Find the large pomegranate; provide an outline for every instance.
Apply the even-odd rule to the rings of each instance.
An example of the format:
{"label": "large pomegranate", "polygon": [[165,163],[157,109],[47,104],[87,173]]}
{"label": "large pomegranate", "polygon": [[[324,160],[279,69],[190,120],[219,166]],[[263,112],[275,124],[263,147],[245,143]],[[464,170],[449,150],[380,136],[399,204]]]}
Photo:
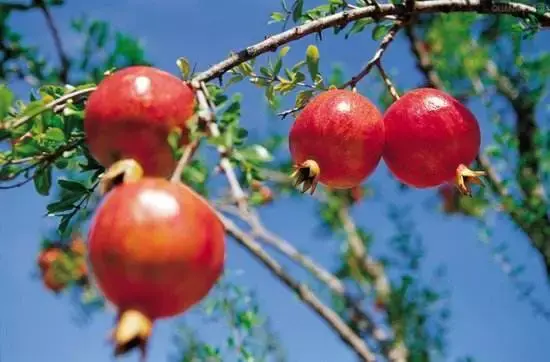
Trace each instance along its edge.
{"label": "large pomegranate", "polygon": [[303,193],[309,189],[313,193],[318,182],[330,187],[340,189],[351,188],[358,185],[374,171],[380,161],[384,144],[384,127],[379,110],[366,98],[355,92],[347,90],[332,89],[322,93],[310,101],[296,119],[290,131],[289,138],[289,147],[296,169],[293,175],[297,185],[303,183]]}
{"label": "large pomegranate", "polygon": [[146,66],[131,66],[115,72],[102,80],[95,91],[91,94],[86,104],[84,126],[90,151],[95,158],[106,168],[123,159],[133,159],[139,163],[147,176],[167,177],[173,171],[176,162],[167,139],[172,130],[179,129],[182,133],[182,144],[188,142],[188,122],[193,119],[195,103],[195,95],[191,87],[176,77],[162,70]]}
{"label": "large pomegranate", "polygon": [[119,320],[112,336],[116,345],[115,354],[119,355],[135,347],[140,347],[144,356],[147,341],[154,321],[182,313],[203,299],[215,284],[223,271],[225,252],[224,228],[213,208],[199,195],[186,185],[172,183],[162,178],[145,178],[137,181],[126,182],[114,187],[105,197],[93,218],[88,237],[88,253],[92,271],[98,286],[106,298],[118,308]]}
{"label": "large pomegranate", "polygon": [[484,175],[484,172],[471,170],[466,166],[474,161],[479,151],[480,143],[480,128],[474,115],[466,107],[453,97],[442,91],[431,88],[419,88],[405,94],[388,108],[384,115],[385,137],[385,146],[383,158],[388,167],[397,179],[403,183],[416,188],[425,188],[437,186],[452,180],[463,194],[470,194],[469,182],[480,183],[479,177]]}

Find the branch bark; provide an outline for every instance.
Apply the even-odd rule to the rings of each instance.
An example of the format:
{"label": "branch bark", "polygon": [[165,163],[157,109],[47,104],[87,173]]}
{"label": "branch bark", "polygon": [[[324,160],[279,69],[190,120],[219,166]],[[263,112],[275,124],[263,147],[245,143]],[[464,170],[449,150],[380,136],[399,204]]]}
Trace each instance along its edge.
{"label": "branch bark", "polygon": [[540,13],[534,6],[513,2],[493,2],[488,8],[486,0],[430,0],[411,3],[407,5],[381,4],[376,6],[372,5],[354,9],[347,10],[300,25],[266,39],[233,54],[224,60],[216,64],[194,77],[198,81],[208,81],[218,78],[231,69],[240,64],[267,52],[274,51],[280,46],[314,33],[318,33],[325,29],[337,26],[341,26],[363,18],[388,16],[392,15],[399,16],[411,15],[418,13],[455,12],[474,12],[484,14],[507,14],[518,17],[534,16],[538,19],[543,27],[550,27],[550,12]]}

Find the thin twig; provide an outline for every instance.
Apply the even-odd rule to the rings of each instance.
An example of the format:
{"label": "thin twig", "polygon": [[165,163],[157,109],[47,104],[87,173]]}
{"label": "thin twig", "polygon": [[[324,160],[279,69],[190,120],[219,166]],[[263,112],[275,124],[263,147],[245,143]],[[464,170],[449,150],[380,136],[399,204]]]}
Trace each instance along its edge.
{"label": "thin twig", "polygon": [[275,276],[289,288],[296,293],[301,300],[321,317],[333,330],[337,332],[341,339],[352,348],[355,352],[363,361],[372,362],[377,361],[375,354],[371,351],[363,340],[358,336],[354,332],[340,317],[336,312],[322,302],[309,287],[293,279],[289,274],[285,272],[281,265],[267,253],[257,241],[238,227],[235,223],[220,213],[219,217],[229,235],[230,235],[259,261]]}
{"label": "thin twig", "polygon": [[97,87],[92,87],[81,89],[64,95],[50,102],[44,106],[39,108],[31,112],[27,115],[17,119],[9,120],[0,125],[0,130],[5,129],[16,128],[24,124],[31,119],[36,116],[42,113],[55,107],[65,103],[70,100],[77,98],[81,96],[89,94],[94,91]]}
{"label": "thin twig", "polygon": [[53,38],[55,47],[60,61],[61,69],[60,73],[60,77],[63,83],[68,82],[68,76],[70,64],[69,58],[64,50],[59,30],[58,30],[53,18],[53,17],[44,0],[34,0],[39,7],[44,15],[48,27]]}
{"label": "thin twig", "polygon": [[194,154],[198,148],[200,144],[200,139],[196,139],[184,147],[182,156],[179,160],[170,180],[173,183],[180,182],[182,172],[191,160]]}
{"label": "thin twig", "polygon": [[376,64],[378,70],[390,94],[394,100],[395,101],[399,100],[400,96],[397,90],[391,81],[389,76],[386,73],[383,67],[380,62],[379,60]]}
{"label": "thin twig", "polygon": [[378,49],[362,70],[358,74],[354,76],[347,82],[342,85],[341,88],[346,88],[348,87],[355,88],[358,82],[368,75],[374,65],[379,64],[379,63],[382,56],[388,47],[395,38],[400,29],[403,27],[403,23],[401,21],[397,21],[390,29],[380,43]]}
{"label": "thin twig", "polygon": [[339,279],[312,259],[296,248],[293,244],[273,233],[265,227],[256,213],[252,210],[247,214],[243,214],[238,208],[221,205],[219,207],[220,211],[233,215],[246,222],[251,228],[251,235],[262,240],[293,261],[308,271],[318,280],[324,284],[335,294],[341,297],[345,303],[347,308],[351,309],[354,314],[359,320],[358,326],[360,330],[364,331],[381,345],[382,349],[389,361],[397,361],[390,358],[391,354],[391,346],[392,342],[389,335],[383,330],[377,326],[372,317],[358,306],[358,302],[347,292],[344,283]]}
{"label": "thin twig", "polygon": [[280,46],[331,27],[344,25],[363,18],[393,15],[403,16],[415,13],[460,12],[474,12],[486,14],[508,14],[522,18],[529,16],[535,16],[544,28],[550,26],[550,12],[540,13],[534,6],[513,2],[493,2],[493,6],[487,8],[485,0],[429,0],[429,1],[416,1],[412,11],[408,11],[404,5],[382,4],[378,6],[369,6],[342,11],[295,27],[270,37],[233,54],[224,60],[212,66],[193,78],[197,81],[207,81],[218,78],[234,67],[267,52],[272,51]]}

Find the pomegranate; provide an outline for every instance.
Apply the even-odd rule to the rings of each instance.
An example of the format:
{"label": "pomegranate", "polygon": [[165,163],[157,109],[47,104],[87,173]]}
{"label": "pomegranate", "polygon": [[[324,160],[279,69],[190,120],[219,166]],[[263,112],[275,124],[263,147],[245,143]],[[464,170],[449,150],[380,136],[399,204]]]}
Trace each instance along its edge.
{"label": "pomegranate", "polygon": [[49,247],[44,249],[39,253],[38,260],[38,265],[42,273],[45,273],[55,261],[59,259],[63,254],[62,250],[58,247]]}
{"label": "pomegranate", "polygon": [[60,293],[67,285],[66,281],[61,280],[57,275],[56,269],[53,267],[49,267],[42,276],[42,280],[45,287],[56,294]]}
{"label": "pomegranate", "polygon": [[481,171],[472,171],[466,166],[474,161],[480,149],[480,128],[474,115],[466,107],[453,97],[442,91],[431,88],[418,88],[407,93],[391,105],[384,114],[385,144],[383,158],[389,169],[398,180],[409,186],[419,188],[428,188],[452,181],[463,194],[471,195],[470,183],[481,184],[479,177],[486,174]]}
{"label": "pomegranate", "polygon": [[155,320],[166,318],[182,313],[203,299],[215,284],[223,271],[225,252],[224,227],[214,210],[208,202],[186,185],[173,183],[161,178],[145,177],[139,180],[124,182],[110,190],[96,211],[88,234],[88,254],[91,268],[98,286],[105,296],[118,310],[118,321],[112,335],[115,345],[115,355],[121,355],[137,346],[145,357],[147,342]]}
{"label": "pomegranate", "polygon": [[358,185],[374,171],[381,159],[384,143],[384,126],[381,113],[368,99],[357,93],[349,90],[332,89],[322,93],[311,100],[298,116],[291,128],[289,136],[289,144],[290,152],[295,163],[295,170],[292,175],[297,186],[303,183],[302,193],[310,190],[313,195],[318,182],[336,189],[348,189]]}
{"label": "pomegranate", "polygon": [[193,119],[195,103],[195,95],[191,87],[176,77],[162,70],[146,66],[131,66],[115,72],[103,79],[87,101],[85,112],[84,127],[90,152],[104,167],[109,168],[118,161],[126,159],[133,159],[143,167],[146,176],[167,177],[173,171],[176,162],[167,139],[172,130],[180,130],[182,146],[188,142],[188,125]]}

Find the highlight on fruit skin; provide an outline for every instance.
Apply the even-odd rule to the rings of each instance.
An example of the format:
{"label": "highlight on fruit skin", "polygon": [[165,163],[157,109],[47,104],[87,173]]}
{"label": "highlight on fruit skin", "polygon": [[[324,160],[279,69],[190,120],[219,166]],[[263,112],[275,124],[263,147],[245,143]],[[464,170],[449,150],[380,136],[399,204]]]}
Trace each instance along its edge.
{"label": "highlight on fruit skin", "polygon": [[290,130],[289,137],[289,147],[295,169],[291,176],[294,180],[296,186],[303,185],[302,192],[309,191],[313,193],[319,183],[335,189],[348,189],[357,186],[373,173],[381,159],[384,145],[384,126],[381,113],[372,102],[363,96],[353,91],[342,89],[331,89],[321,93],[310,101],[297,117]]}
{"label": "highlight on fruit skin", "polygon": [[133,159],[140,163],[146,175],[157,177],[168,177],[177,163],[167,139],[173,130],[181,134],[180,146],[189,143],[189,125],[197,119],[195,114],[196,96],[192,87],[175,76],[157,68],[146,66],[131,66],[116,71],[103,79],[89,97],[85,106],[84,128],[87,143],[93,157],[106,168],[123,159]]}
{"label": "highlight on fruit skin", "polygon": [[223,273],[225,258],[225,231],[221,221],[211,205],[187,185],[171,182],[162,178],[145,177],[129,182],[122,182],[114,186],[104,198],[94,214],[88,236],[88,255],[95,282],[107,301],[116,307],[118,316],[111,340],[114,344],[114,355],[121,355],[138,348],[145,359],[148,340],[155,321],[183,313],[206,297]]}
{"label": "highlight on fruit skin", "polygon": [[484,171],[471,170],[468,165],[472,163],[478,155],[481,141],[481,131],[477,120],[471,111],[451,95],[435,88],[417,88],[406,93],[386,110],[383,118],[385,130],[385,143],[383,159],[393,175],[404,184],[417,188],[430,188],[449,182],[453,183],[462,194],[471,196],[471,184],[482,184],[480,178],[486,175]]}

